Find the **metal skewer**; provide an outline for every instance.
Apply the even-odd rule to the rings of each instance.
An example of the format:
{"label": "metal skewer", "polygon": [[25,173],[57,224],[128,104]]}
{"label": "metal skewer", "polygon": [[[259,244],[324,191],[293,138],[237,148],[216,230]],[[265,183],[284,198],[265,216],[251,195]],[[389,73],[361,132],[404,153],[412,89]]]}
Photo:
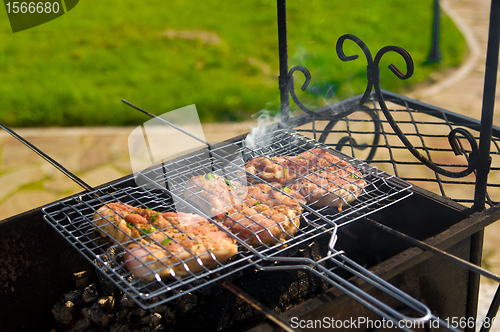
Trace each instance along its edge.
{"label": "metal skewer", "polygon": [[[196,140],[206,145],[207,145],[210,159],[212,159],[212,145],[200,138],[194,135],[172,123],[147,111],[142,109],[139,107],[121,98],[122,102],[141,112],[170,126],[175,129]],[[142,126],[144,138],[147,142],[147,136],[143,124]],[[154,162],[153,159],[149,144],[147,144],[152,163]],[[212,171],[215,171],[215,167],[212,162]]]}
{"label": "metal skewer", "polygon": [[481,275],[495,281],[500,283],[500,276],[490,272],[480,267],[465,260],[448,253],[442,250],[432,246],[422,241],[416,239],[378,222],[365,216],[363,220],[391,234],[407,241],[423,250],[431,252],[447,259],[471,271]]}
{"label": "metal skewer", "polygon": [[28,141],[19,135],[14,131],[5,125],[0,122],[0,126],[8,133],[29,148],[60,171],[84,189],[90,191],[95,190],[89,185],[81,179],[68,170],[59,163],[43,152],[37,148]]}
{"label": "metal skewer", "polygon": [[160,121],[161,121],[177,130],[187,135],[192,138],[193,138],[206,145],[210,147],[212,145],[202,139],[190,133],[170,122],[147,111],[146,111],[135,105],[127,101],[122,98],[122,102],[147,115]]}

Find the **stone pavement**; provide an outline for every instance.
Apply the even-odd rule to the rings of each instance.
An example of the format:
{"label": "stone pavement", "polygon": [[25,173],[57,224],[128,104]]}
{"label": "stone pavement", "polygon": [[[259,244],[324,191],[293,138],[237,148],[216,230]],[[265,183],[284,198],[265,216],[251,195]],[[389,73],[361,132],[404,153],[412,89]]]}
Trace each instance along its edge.
{"label": "stone pavement", "polygon": [[[433,75],[434,82],[419,87],[412,92],[408,96],[479,120],[481,112],[490,0],[441,0],[442,7],[454,20],[466,38],[469,48],[468,58],[461,67],[446,73]],[[50,128],[48,129],[18,129],[18,133],[92,186],[107,182],[131,173],[128,151],[127,138],[133,128]],[[83,190],[38,156],[4,132],[0,130],[0,220]],[[484,262],[488,269],[500,275],[500,251],[497,244],[500,243],[500,223],[496,223],[486,228],[484,252]],[[230,123],[228,124],[208,124],[203,126],[208,141],[217,142],[247,132],[256,123]],[[480,314],[484,312],[487,304],[492,297],[495,285],[487,282],[482,283]],[[500,125],[500,113],[496,111],[494,125]],[[500,323],[493,330],[499,331]],[[497,110],[500,101],[497,99]]]}

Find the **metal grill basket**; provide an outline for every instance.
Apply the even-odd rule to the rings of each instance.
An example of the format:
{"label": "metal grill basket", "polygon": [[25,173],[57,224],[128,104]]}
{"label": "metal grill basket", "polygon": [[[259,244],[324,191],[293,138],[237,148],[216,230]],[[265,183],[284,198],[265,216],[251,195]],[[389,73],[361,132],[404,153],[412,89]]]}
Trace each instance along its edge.
{"label": "metal grill basket", "polygon": [[[267,142],[254,150],[246,146],[243,139],[232,143],[221,143],[209,149],[210,158],[205,158],[207,151],[201,150],[147,169],[138,175],[146,185],[131,187],[131,178],[48,206],[43,209],[44,217],[57,231],[94,264],[97,270],[111,280],[119,289],[132,298],[143,308],[150,308],[179,297],[188,292],[195,291],[250,267],[262,270],[291,269],[307,269],[386,318],[395,322],[401,319],[416,319],[403,316],[351,284],[338,274],[358,277],[374,285],[422,314],[418,320],[435,319],[423,305],[374,275],[334,248],[338,228],[401,200],[411,195],[410,184],[365,163],[347,156],[296,132],[282,129],[267,133],[261,142]],[[215,169],[224,169],[226,178],[233,178],[245,171],[243,166],[228,159],[228,149],[243,156],[245,161],[255,158],[270,158],[278,156],[293,156],[314,148],[319,148],[353,164],[367,184],[357,200],[346,205],[341,211],[330,207],[315,207],[310,204],[303,204],[304,211],[300,217],[300,226],[295,235],[287,240],[275,244],[252,246],[219,224],[214,223],[238,242],[238,252],[232,259],[211,269],[206,268],[182,278],[158,278],[148,282],[135,278],[124,265],[124,254],[127,244],[149,239],[147,233],[140,239],[132,239],[125,243],[116,243],[100,236],[92,219],[98,209],[105,204],[119,202],[156,211],[172,211],[198,214],[208,218],[204,212],[178,195],[176,188],[185,188],[187,181],[193,176],[207,173]],[[329,238],[326,256],[317,259],[303,257],[298,249],[321,237]],[[200,258],[193,254],[191,260]]]}

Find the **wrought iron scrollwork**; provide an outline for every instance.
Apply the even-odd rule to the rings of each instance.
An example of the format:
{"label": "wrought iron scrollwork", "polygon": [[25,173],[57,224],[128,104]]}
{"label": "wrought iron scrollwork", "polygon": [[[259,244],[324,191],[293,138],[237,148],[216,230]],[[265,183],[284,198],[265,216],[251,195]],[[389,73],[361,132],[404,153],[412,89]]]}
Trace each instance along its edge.
{"label": "wrought iron scrollwork", "polygon": [[364,94],[359,103],[364,104],[373,88],[379,104],[383,113],[394,131],[409,151],[420,161],[429,168],[439,174],[453,178],[465,177],[473,172],[477,166],[478,146],[472,134],[463,128],[458,128],[451,131],[448,136],[449,141],[452,148],[456,155],[463,154],[463,152],[459,145],[456,135],[458,133],[462,134],[467,140],[471,146],[471,152],[467,160],[468,164],[467,169],[459,172],[455,172],[441,168],[433,162],[425,157],[414,147],[401,130],[392,116],[387,107],[380,88],[380,60],[387,52],[395,52],[402,56],[405,61],[407,68],[406,74],[404,74],[395,66],[392,64],[388,67],[397,77],[403,80],[412,76],[414,68],[412,59],[408,52],[401,47],[393,46],[387,46],[378,51],[374,59],[365,43],[360,39],[353,35],[347,34],[339,38],[336,47],[337,54],[342,61],[349,61],[357,59],[357,55],[346,56],[343,50],[343,45],[346,40],[350,40],[356,43],[362,50],[366,57],[368,63],[367,70],[367,74],[368,84]]}
{"label": "wrought iron scrollwork", "polygon": [[309,71],[305,67],[301,66],[296,66],[291,68],[288,74],[288,82],[286,88],[286,92],[290,94],[293,100],[300,109],[314,118],[317,113],[305,106],[298,98],[295,92],[294,87],[294,75],[293,77],[295,71],[299,71],[303,73],[305,77],[305,81],[301,88],[302,92],[306,90],[311,80],[311,75]]}
{"label": "wrought iron scrollwork", "polygon": [[[305,81],[301,87],[301,91],[305,91],[311,81],[311,74],[304,66],[296,66],[291,68],[288,74],[288,82],[286,88],[286,93],[289,93],[297,106],[303,111],[314,119],[318,119],[320,117],[318,113],[304,105],[299,99],[294,89],[294,73],[297,71],[301,72],[305,77]],[[374,137],[369,154],[366,159],[368,161],[372,160],[376,151],[380,137],[380,123],[377,114],[371,109],[363,105],[356,105],[341,113],[343,114],[350,114],[352,110],[366,113],[370,116],[374,124]],[[354,149],[363,150],[367,149],[369,145],[365,143],[361,144],[358,144],[355,139],[349,136],[345,136],[336,144],[336,149],[340,151],[348,142]],[[329,121],[318,140],[319,142],[324,143],[331,130],[338,122],[342,116],[333,116],[333,120],[331,116],[327,118]]]}
{"label": "wrought iron scrollwork", "polygon": [[[344,52],[343,47],[346,40],[351,40],[359,46],[364,54],[368,63],[367,68],[367,79],[368,83],[364,93],[356,106],[359,110],[363,110],[364,104],[370,96],[372,90],[375,90],[375,94],[382,111],[393,130],[408,150],[421,162],[436,173],[453,178],[459,178],[467,176],[476,170],[479,150],[477,143],[473,135],[465,129],[461,128],[454,129],[449,133],[448,138],[451,147],[456,155],[462,155],[464,151],[461,147],[458,139],[457,134],[463,135],[470,145],[471,151],[467,158],[468,167],[464,170],[456,172],[445,169],[439,166],[421,154],[411,143],[399,127],[386,105],[380,86],[380,61],[385,54],[389,52],[394,52],[400,55],[404,60],[406,64],[406,73],[404,73],[392,63],[388,68],[400,79],[404,80],[410,78],[413,74],[414,68],[413,61],[409,53],[403,48],[396,46],[388,46],[384,47],[378,51],[374,58],[367,46],[360,38],[350,34],[346,34],[339,38],[336,45],[336,51],[339,58],[345,62],[354,60],[360,57],[356,54],[347,56]],[[314,118],[318,115],[299,101],[294,89],[293,75],[296,70],[302,72],[305,77],[305,81],[301,88],[305,92],[311,80],[311,75],[305,67],[300,66],[296,66],[289,71],[287,91],[300,109]],[[349,137],[344,137],[338,144],[339,149],[349,142],[354,148],[363,149],[367,146],[359,145]],[[332,120],[327,126],[329,130],[336,124],[338,120]],[[376,144],[374,144],[370,153],[368,160],[372,157],[376,148]],[[379,132],[377,129],[374,143],[378,142]],[[326,139],[323,134],[321,138]]]}
{"label": "wrought iron scrollwork", "polygon": [[[378,117],[376,113],[371,109],[363,105],[357,110],[357,111],[366,113],[371,119],[374,125],[374,136],[370,151],[366,159],[368,162],[372,160],[376,152],[380,138],[381,134],[381,125]],[[353,137],[349,136],[345,136],[340,139],[335,148],[339,151],[347,144],[351,145],[354,148],[360,150],[366,150],[369,146],[368,144],[364,143],[359,144]],[[335,119],[330,121],[325,127],[322,134],[317,141],[324,143],[328,135],[333,127],[337,124],[339,120]]]}
{"label": "wrought iron scrollwork", "polygon": [[[436,173],[453,178],[460,178],[471,174],[477,168],[478,146],[474,136],[464,128],[455,128],[449,133],[448,138],[451,148],[457,156],[464,153],[456,134],[462,134],[470,145],[471,151],[467,159],[468,164],[466,170],[455,172],[442,168],[424,156],[414,147],[401,130],[387,107],[380,88],[380,62],[385,53],[395,52],[403,58],[406,64],[406,74],[391,63],[388,68],[401,80],[409,79],[413,74],[414,70],[413,61],[409,53],[403,48],[396,46],[386,46],[379,50],[374,58],[367,46],[359,37],[349,34],[340,37],[336,44],[336,51],[339,58],[345,62],[358,59],[360,55],[345,55],[343,48],[345,41],[350,40],[357,44],[364,54],[367,61],[367,86],[358,104],[353,107],[358,111],[362,111],[371,116],[375,124],[375,135],[373,144],[367,161],[371,160],[374,156],[380,135],[380,125],[375,113],[371,114],[369,109],[364,105],[373,90],[383,113],[393,130],[408,150],[421,162]],[[290,94],[296,105],[315,120],[320,117],[318,113],[304,105],[299,99],[294,90],[294,73],[299,70],[306,78],[300,90],[305,91],[311,81],[311,74],[304,66],[295,66],[289,70],[286,92]],[[340,149],[348,143],[354,148],[362,150],[367,148],[367,144],[359,144],[351,137],[343,137],[337,144],[337,149]],[[340,118],[331,120],[327,125],[319,140],[324,142],[328,133]],[[348,110],[345,114],[350,114]]]}

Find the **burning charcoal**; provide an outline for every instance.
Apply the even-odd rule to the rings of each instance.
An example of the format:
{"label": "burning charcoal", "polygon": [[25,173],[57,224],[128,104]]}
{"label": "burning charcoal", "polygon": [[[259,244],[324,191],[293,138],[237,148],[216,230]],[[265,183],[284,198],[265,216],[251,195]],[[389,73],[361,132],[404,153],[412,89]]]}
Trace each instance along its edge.
{"label": "burning charcoal", "polygon": [[64,294],[63,299],[64,297],[64,302],[70,301],[73,303],[78,303],[82,298],[82,291],[76,290]]}
{"label": "burning charcoal", "polygon": [[87,287],[86,287],[84,291],[82,296],[85,303],[88,303],[93,301],[97,299],[98,298],[98,294],[97,289],[95,286],[96,285],[91,285]]}
{"label": "burning charcoal", "polygon": [[128,325],[121,324],[117,324],[110,328],[109,332],[128,332],[130,331],[130,327],[129,329]]}
{"label": "burning charcoal", "polygon": [[165,318],[166,319],[173,319],[175,318],[175,314],[171,309],[171,308],[166,305],[159,305],[161,306],[157,306],[154,310],[154,312],[159,314],[160,316]]}
{"label": "burning charcoal", "polygon": [[147,313],[147,311],[139,308],[135,308],[131,310],[129,315],[130,317],[135,316],[140,318],[144,317]]}
{"label": "burning charcoal", "polygon": [[103,296],[107,296],[115,294],[117,291],[117,287],[107,278],[106,274],[98,271],[96,271],[96,274],[98,282],[97,282],[99,286],[99,293]]}
{"label": "burning charcoal", "polygon": [[107,280],[101,280],[99,283],[100,287],[99,290],[99,294],[100,292],[101,296],[111,296],[117,293],[117,288],[111,281]]}
{"label": "burning charcoal", "polygon": [[53,307],[52,311],[54,318],[59,324],[63,325],[67,325],[72,321],[73,317],[74,305],[71,301],[66,301],[68,302],[62,303],[64,304],[58,303]]}
{"label": "burning charcoal", "polygon": [[144,323],[150,325],[151,327],[155,327],[160,324],[162,317],[161,315],[157,313],[153,313],[153,314],[147,316],[142,319],[142,323]]}
{"label": "burning charcoal", "polygon": [[129,326],[133,329],[139,329],[142,327],[141,324],[142,319],[147,313],[148,312],[144,310],[139,308],[133,308],[129,313],[128,318]]}
{"label": "burning charcoal", "polygon": [[143,327],[139,330],[136,332],[152,332],[153,330],[151,327],[147,326],[145,327]]}
{"label": "burning charcoal", "polygon": [[78,320],[70,331],[73,332],[81,332],[85,331],[90,327],[91,323],[89,319],[87,318],[83,318]]}
{"label": "burning charcoal", "polygon": [[128,322],[128,311],[124,309],[118,311],[114,318],[114,320],[116,323],[115,322],[114,327],[111,327],[111,330],[118,330],[121,324],[122,325],[128,325],[127,320]]}
{"label": "burning charcoal", "polygon": [[109,296],[107,297],[103,297],[98,299],[97,303],[105,310],[109,312],[110,312],[113,310],[115,302],[115,300],[113,296]]}
{"label": "burning charcoal", "polygon": [[89,321],[91,316],[91,312],[90,308],[82,308],[81,311],[81,313],[84,317],[89,319]]}
{"label": "burning charcoal", "polygon": [[197,300],[197,296],[191,293],[187,293],[187,294],[179,298],[177,304],[181,311],[185,313],[186,312],[196,306]]}
{"label": "burning charcoal", "polygon": [[90,319],[95,323],[100,326],[102,325],[102,317],[104,314],[102,307],[97,303],[94,303],[90,309]]}
{"label": "burning charcoal", "polygon": [[91,271],[89,270],[85,271],[83,271],[75,273],[74,274],[76,286],[80,290],[85,288],[85,287],[89,286],[90,280]]}
{"label": "burning charcoal", "polygon": [[104,313],[103,313],[101,317],[101,327],[107,327],[111,321],[112,315]]}
{"label": "burning charcoal", "polygon": [[135,307],[135,305],[134,301],[130,298],[126,296],[123,296],[120,302],[121,306],[127,308],[131,308]]}

